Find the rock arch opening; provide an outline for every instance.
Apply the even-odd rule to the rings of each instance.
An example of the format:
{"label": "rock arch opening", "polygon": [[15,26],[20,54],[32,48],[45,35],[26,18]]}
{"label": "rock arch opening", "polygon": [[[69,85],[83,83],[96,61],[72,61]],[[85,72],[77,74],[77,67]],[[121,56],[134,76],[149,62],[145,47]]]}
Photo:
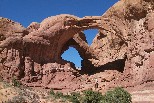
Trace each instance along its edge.
{"label": "rock arch opening", "polygon": [[81,69],[81,61],[83,60],[76,49],[72,47],[69,47],[66,51],[65,50],[61,56],[61,58],[69,62],[71,62],[75,65],[76,69]]}
{"label": "rock arch opening", "polygon": [[84,32],[88,45],[91,45],[93,41],[93,40],[96,36],[98,32],[98,29],[86,29],[88,30],[84,30]]}

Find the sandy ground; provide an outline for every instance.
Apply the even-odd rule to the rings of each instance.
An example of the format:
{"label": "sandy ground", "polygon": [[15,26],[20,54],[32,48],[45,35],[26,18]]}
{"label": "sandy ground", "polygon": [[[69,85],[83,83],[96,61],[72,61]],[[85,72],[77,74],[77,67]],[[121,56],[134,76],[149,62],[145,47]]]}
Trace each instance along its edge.
{"label": "sandy ground", "polygon": [[139,91],[135,91],[131,93],[132,95],[132,99],[133,103],[154,103],[154,90],[143,90]]}

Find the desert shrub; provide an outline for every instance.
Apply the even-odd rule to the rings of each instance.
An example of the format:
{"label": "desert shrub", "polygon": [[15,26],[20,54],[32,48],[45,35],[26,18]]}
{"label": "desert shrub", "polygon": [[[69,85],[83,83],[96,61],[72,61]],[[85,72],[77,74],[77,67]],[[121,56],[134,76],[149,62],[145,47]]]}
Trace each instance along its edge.
{"label": "desert shrub", "polygon": [[27,103],[25,99],[21,96],[17,96],[13,97],[13,99],[8,101],[7,103]]}
{"label": "desert shrub", "polygon": [[111,91],[108,91],[104,94],[106,95],[102,95],[100,92],[89,90],[82,91],[84,92],[82,94],[75,92],[74,92],[69,95],[64,95],[64,94],[60,92],[56,92],[56,94],[51,88],[50,92],[50,96],[51,95],[57,99],[64,99],[69,101],[73,103],[131,103],[131,95],[126,91],[122,88],[120,87],[119,87],[115,88],[115,89]]}
{"label": "desert shrub", "polygon": [[21,83],[17,80],[14,78],[12,80],[12,85],[16,87],[20,87],[21,85]]}
{"label": "desert shrub", "polygon": [[63,93],[59,92],[56,92],[54,95],[55,98],[57,99],[61,98],[65,98],[64,97]]}
{"label": "desert shrub", "polygon": [[12,86],[8,83],[3,81],[3,84],[4,88],[7,88]]}
{"label": "desert shrub", "polygon": [[63,95],[63,97],[62,98],[66,100],[70,100],[71,96],[69,95]]}
{"label": "desert shrub", "polygon": [[83,92],[82,102],[85,103],[101,103],[101,101],[103,98],[102,94],[100,92],[89,90],[87,90]]}
{"label": "desert shrub", "polygon": [[61,92],[54,92],[53,88],[52,90],[51,88],[49,94],[55,98],[58,99],[63,98],[67,98],[67,95],[65,95]]}
{"label": "desert shrub", "polygon": [[69,97],[69,101],[73,103],[80,103],[81,96],[80,93],[74,92],[73,91]]}
{"label": "desert shrub", "polygon": [[54,95],[56,94],[54,93],[53,89],[50,89],[50,90],[49,94],[53,96]]}
{"label": "desert shrub", "polygon": [[107,91],[105,94],[103,100],[102,98],[102,103],[131,103],[131,95],[126,91],[122,88],[120,87],[116,87],[115,89],[111,91]]}
{"label": "desert shrub", "polygon": [[64,94],[60,92],[57,92],[55,93],[52,88],[49,93],[50,95],[57,99],[61,99],[59,98],[67,100],[73,103],[80,103],[79,99],[80,97],[80,93],[74,92],[69,95],[64,95]]}

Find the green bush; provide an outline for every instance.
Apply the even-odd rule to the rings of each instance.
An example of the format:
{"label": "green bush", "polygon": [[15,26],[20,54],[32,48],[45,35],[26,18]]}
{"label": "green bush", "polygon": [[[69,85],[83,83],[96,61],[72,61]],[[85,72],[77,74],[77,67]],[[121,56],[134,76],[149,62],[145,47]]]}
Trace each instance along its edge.
{"label": "green bush", "polygon": [[50,95],[52,95],[52,96],[56,94],[54,93],[53,89],[50,89],[50,93],[49,91]]}
{"label": "green bush", "polygon": [[59,92],[56,92],[54,95],[55,98],[57,99],[61,98],[65,98],[64,97],[63,93]]}
{"label": "green bush", "polygon": [[106,92],[103,98],[102,103],[131,103],[131,95],[126,91],[122,88],[120,87],[116,87],[114,90]]}
{"label": "green bush", "polygon": [[73,103],[80,103],[80,101],[79,100],[81,96],[80,97],[80,93],[74,92],[73,92],[69,95],[64,95],[64,94],[60,92],[56,92],[56,94],[53,90],[52,88],[49,93],[50,95],[57,99],[61,99],[59,98],[67,100]]}
{"label": "green bush", "polygon": [[13,77],[12,82],[13,86],[18,87],[22,86],[21,85],[21,83],[17,80],[14,78]]}
{"label": "green bush", "polygon": [[51,95],[57,99],[59,99],[59,98],[67,100],[73,103],[131,103],[131,95],[126,91],[122,88],[120,87],[115,88],[114,90],[106,92],[105,95],[103,95],[99,92],[90,90],[87,90],[83,91],[82,96],[80,93],[74,92],[69,95],[64,95],[63,93],[59,92],[54,93],[54,92],[51,88],[50,92],[50,96]]}
{"label": "green bush", "polygon": [[87,90],[83,92],[82,102],[85,103],[101,103],[101,101],[103,98],[102,94],[99,92],[94,91],[90,90]]}
{"label": "green bush", "polygon": [[71,94],[69,98],[70,102],[75,103],[80,103],[81,96],[80,93],[75,92],[71,93]]}

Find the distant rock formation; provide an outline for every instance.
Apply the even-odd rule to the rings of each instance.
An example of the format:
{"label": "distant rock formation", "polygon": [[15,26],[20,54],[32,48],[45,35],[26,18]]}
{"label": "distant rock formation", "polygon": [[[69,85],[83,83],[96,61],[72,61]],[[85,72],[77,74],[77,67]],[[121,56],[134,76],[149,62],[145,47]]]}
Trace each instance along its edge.
{"label": "distant rock formation", "polygon": [[[104,14],[101,16],[88,16],[81,18],[71,15],[65,14],[49,17],[45,19],[40,23],[32,22],[26,29],[18,23],[8,19],[0,17],[0,76],[6,81],[11,81],[12,78],[15,78],[19,80],[25,85],[34,87],[37,86],[47,88],[53,88],[57,90],[71,91],[78,90],[82,90],[88,88],[93,88],[95,79],[97,79],[99,85],[98,89],[101,90],[106,89],[110,87],[119,86],[127,87],[139,85],[144,83],[149,82],[154,80],[153,74],[154,66],[154,1],[150,0],[121,0],[112,7]],[[66,61],[61,58],[62,53],[69,48],[70,46],[74,47],[79,53],[83,60],[82,63],[82,70],[76,70],[76,69],[73,63]],[[99,31],[93,41],[92,45],[89,46],[87,43],[86,38],[83,31],[87,29],[98,29]]]}

